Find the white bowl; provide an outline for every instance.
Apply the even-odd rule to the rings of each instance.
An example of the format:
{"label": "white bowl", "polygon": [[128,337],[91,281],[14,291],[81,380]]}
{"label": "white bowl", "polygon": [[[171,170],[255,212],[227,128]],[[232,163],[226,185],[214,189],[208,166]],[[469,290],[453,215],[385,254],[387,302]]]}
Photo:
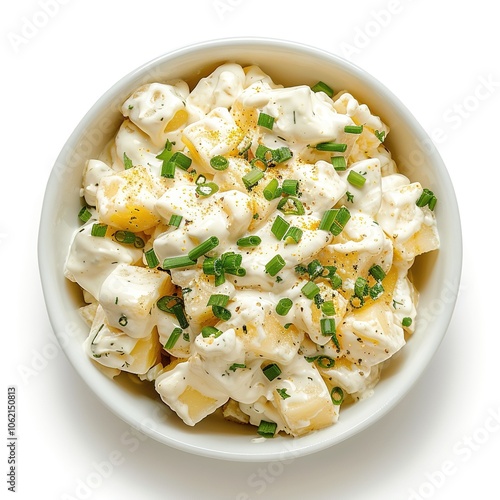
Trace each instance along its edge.
{"label": "white bowl", "polygon": [[[122,419],[149,436],[174,448],[205,456],[229,460],[252,461],[282,460],[312,453],[334,445],[364,429],[389,412],[410,389],[425,369],[445,335],[456,301],[461,271],[462,251],[460,219],[454,191],[446,168],[428,136],[401,102],[383,85],[361,69],[338,57],[317,49],[291,42],[266,39],[239,38],[211,41],[180,49],[152,61],[121,79],[88,112],[67,141],[54,166],[45,193],[39,235],[39,264],[44,295],[51,323],[64,351],[76,370],[100,400]],[[96,155],[116,130],[120,120],[119,106],[131,92],[142,83],[179,78],[185,79],[191,86],[228,59],[244,65],[257,64],[277,82],[287,85],[313,84],[320,80],[332,83],[336,90],[347,89],[392,128],[387,143],[402,172],[435,192],[439,200],[436,211],[442,249],[419,257],[413,269],[414,280],[421,294],[415,333],[386,370],[372,397],[342,409],[338,424],[299,438],[281,437],[256,441],[255,429],[225,422],[217,418],[209,418],[192,428],[187,426],[161,402],[151,387],[134,382],[134,378],[121,377],[119,382],[110,380],[97,369],[83,351],[82,344],[88,330],[76,310],[81,303],[77,288],[63,277],[63,270],[67,250],[74,230],[78,225],[76,214],[80,207],[79,191],[84,160]]]}

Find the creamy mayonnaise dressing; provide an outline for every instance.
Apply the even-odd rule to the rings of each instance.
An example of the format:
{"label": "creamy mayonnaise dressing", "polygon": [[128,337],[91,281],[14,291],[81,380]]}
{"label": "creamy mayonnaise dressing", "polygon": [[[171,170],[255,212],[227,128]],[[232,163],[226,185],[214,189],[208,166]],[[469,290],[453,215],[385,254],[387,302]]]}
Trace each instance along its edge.
{"label": "creamy mayonnaise dressing", "polygon": [[259,433],[268,436],[283,431],[296,437],[337,422],[341,402],[368,397],[378,381],[384,363],[405,345],[405,335],[414,331],[418,293],[407,275],[417,255],[440,247],[431,197],[421,185],[400,174],[383,142],[390,128],[346,91],[334,95],[327,86],[320,90],[304,85],[286,88],[276,83],[258,67],[226,63],[201,80],[191,91],[183,80],[142,85],[122,104],[123,123],[99,158],[89,159],[83,171],[81,194],[85,206],[79,216],[85,222],[74,235],[65,266],[65,277],[81,286],[86,305],[80,310],[90,329],[84,347],[87,355],[115,376],[122,371],[137,374],[142,381],[152,382],[163,401],[188,425],[193,425],[220,408],[227,419],[259,426]]}

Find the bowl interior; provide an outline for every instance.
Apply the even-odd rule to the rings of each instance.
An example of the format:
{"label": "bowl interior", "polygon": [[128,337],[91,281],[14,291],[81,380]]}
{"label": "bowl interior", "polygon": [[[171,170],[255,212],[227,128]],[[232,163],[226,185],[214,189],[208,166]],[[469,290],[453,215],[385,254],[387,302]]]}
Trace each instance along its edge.
{"label": "bowl interior", "polygon": [[[46,189],[39,234],[39,258],[41,278],[49,316],[56,335],[73,366],[103,403],[129,424],[161,442],[182,450],[216,458],[251,461],[285,459],[315,452],[337,443],[365,428],[389,411],[406,393],[424,370],[445,334],[456,300],[461,269],[461,230],[456,198],[446,168],[427,135],[408,111],[390,91],[359,68],[339,58],[316,49],[289,42],[251,38],[213,41],[181,49],[153,61],[126,76],[103,96],[86,115],[66,143],[54,166]],[[82,344],[88,330],[76,311],[82,301],[78,288],[64,279],[63,271],[67,250],[78,221],[75,215],[80,207],[79,193],[83,166],[86,159],[96,156],[116,131],[121,119],[119,108],[130,92],[143,83],[183,78],[193,87],[200,78],[207,75],[220,64],[231,60],[242,65],[257,64],[277,82],[286,85],[313,84],[320,80],[327,82],[337,91],[345,88],[384,120],[392,128],[387,140],[388,147],[402,172],[435,192],[439,200],[436,211],[441,240],[441,250],[418,257],[413,270],[414,281],[421,293],[415,333],[404,348],[391,362],[371,398],[342,409],[338,423],[331,427],[300,438],[279,437],[269,440],[257,440],[253,429],[225,422],[216,414],[192,428],[186,426],[160,401],[151,385],[123,374],[113,382],[102,374],[83,353]]]}

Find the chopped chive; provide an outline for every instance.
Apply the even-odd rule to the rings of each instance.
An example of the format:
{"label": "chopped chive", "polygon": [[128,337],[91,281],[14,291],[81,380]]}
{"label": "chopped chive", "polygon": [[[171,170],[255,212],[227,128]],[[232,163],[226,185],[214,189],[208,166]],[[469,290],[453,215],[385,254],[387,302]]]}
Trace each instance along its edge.
{"label": "chopped chive", "polygon": [[290,215],[304,215],[305,211],[304,207],[302,203],[298,198],[292,196],[288,196],[281,199],[277,206],[277,208],[285,214]]}
{"label": "chopped chive", "polygon": [[386,132],[384,131],[381,132],[377,130],[376,129],[374,133],[380,142],[383,143],[385,139]]}
{"label": "chopped chive", "polygon": [[156,302],[158,309],[164,312],[175,315],[180,327],[183,328],[187,328],[189,325],[184,311],[183,302],[181,298],[177,296],[163,296]]}
{"label": "chopped chive", "polygon": [[144,248],[145,244],[144,240],[141,237],[137,236],[136,236],[133,243],[135,248]]}
{"label": "chopped chive", "polygon": [[278,215],[272,225],[271,230],[271,231],[278,240],[282,240],[287,231],[290,226],[290,224],[284,219],[279,215]]}
{"label": "chopped chive", "polygon": [[229,371],[230,370],[234,372],[237,370],[235,369],[242,369],[246,368],[246,364],[238,363],[234,363],[229,367]]}
{"label": "chopped chive", "polygon": [[267,147],[262,144],[259,144],[257,148],[255,153],[255,157],[261,160],[266,164],[272,159],[272,149],[271,149]]}
{"label": "chopped chive", "polygon": [[263,194],[266,199],[266,200],[270,201],[280,196],[282,192],[282,191],[279,187],[279,183],[277,179],[272,179],[267,186],[263,189]]}
{"label": "chopped chive", "polygon": [[265,270],[269,275],[274,276],[285,267],[286,263],[281,255],[277,254],[265,265]]}
{"label": "chopped chive", "polygon": [[342,231],[349,220],[351,216],[349,210],[344,206],[339,209],[332,209],[325,211],[320,222],[319,229],[325,230],[329,230],[334,236],[338,236]]}
{"label": "chopped chive", "polygon": [[205,184],[203,183],[207,182],[207,178],[203,174],[199,174],[196,179],[195,182],[196,185]]}
{"label": "chopped chive", "polygon": [[235,275],[241,277],[246,275],[246,269],[245,269],[242,267],[229,267],[224,269],[224,271],[228,274]]}
{"label": "chopped chive", "polygon": [[283,181],[282,186],[282,191],[286,194],[293,196],[296,196],[298,193],[298,180],[292,179],[287,179]]}
{"label": "chopped chive", "polygon": [[433,192],[426,188],[424,188],[421,195],[420,196],[416,203],[417,206],[422,207],[428,204],[432,198],[433,194]]}
{"label": "chopped chive", "polygon": [[264,374],[268,379],[270,381],[274,380],[276,378],[282,373],[280,368],[279,367],[275,362],[264,367],[262,370]]}
{"label": "chopped chive", "polygon": [[331,336],[336,333],[336,328],[335,319],[333,318],[321,318],[320,323],[321,332],[323,336]]}
{"label": "chopped chive", "polygon": [[216,236],[212,236],[191,250],[188,254],[188,258],[193,261],[196,261],[198,258],[216,248],[219,244],[219,240]]}
{"label": "chopped chive", "polygon": [[170,349],[174,347],[177,341],[183,332],[181,328],[177,327],[175,328],[174,328],[165,344],[164,348],[166,349]]}
{"label": "chopped chive", "polygon": [[282,163],[288,160],[293,156],[291,151],[289,147],[285,146],[281,146],[283,147],[273,149],[273,160],[277,163]]}
{"label": "chopped chive", "polygon": [[411,326],[412,322],[412,318],[410,317],[404,317],[402,321],[402,325],[403,327],[407,327]]}
{"label": "chopped chive", "polygon": [[357,309],[361,308],[364,304],[364,297],[359,297],[355,295],[354,295],[350,297],[349,302],[351,306],[355,309]]}
{"label": "chopped chive", "polygon": [[360,188],[364,185],[366,181],[366,177],[365,177],[361,174],[353,170],[351,170],[348,175],[347,177],[347,181],[352,185],[355,187]]}
{"label": "chopped chive", "polygon": [[216,274],[214,280],[214,286],[216,287],[220,286],[225,283],[225,276],[224,272],[219,273],[221,274]]}
{"label": "chopped chive", "polygon": [[434,210],[435,206],[437,202],[437,198],[436,197],[432,191],[426,188],[424,188],[422,193],[416,203],[417,206],[420,207],[428,206],[430,210]]}
{"label": "chopped chive", "polygon": [[229,299],[229,295],[219,294],[212,294],[209,299],[207,303],[207,306],[216,306],[225,307],[228,303]]}
{"label": "chopped chive", "polygon": [[308,271],[306,267],[300,264],[296,266],[295,266],[294,270],[297,274],[302,275],[306,274]]}
{"label": "chopped chive", "polygon": [[310,88],[314,92],[323,92],[329,96],[330,98],[333,97],[334,93],[333,89],[328,85],[322,81],[318,81],[315,85]]}
{"label": "chopped chive", "polygon": [[88,222],[92,216],[92,214],[88,209],[86,206],[83,206],[79,212],[78,215],[79,219],[83,222]]}
{"label": "chopped chive", "polygon": [[292,153],[291,151],[288,147],[285,146],[272,150],[272,154],[274,162],[278,164],[286,161],[292,158]]}
{"label": "chopped chive", "polygon": [[313,299],[316,295],[320,293],[320,289],[319,288],[314,282],[310,281],[308,281],[301,289],[302,293],[309,299]]}
{"label": "chopped chive", "polygon": [[94,223],[92,226],[91,230],[91,234],[92,236],[101,237],[105,237],[107,230],[108,226],[107,224],[99,223]]}
{"label": "chopped chive", "polygon": [[213,156],[210,160],[210,164],[212,168],[218,171],[222,171],[227,169],[229,165],[228,159],[221,155]]}
{"label": "chopped chive", "polygon": [[113,235],[113,237],[117,242],[125,244],[132,244],[135,242],[136,236],[134,232],[122,230],[117,230]]}
{"label": "chopped chive", "polygon": [[437,197],[434,195],[431,199],[428,204],[429,209],[432,211],[433,211],[436,205],[437,201]]}
{"label": "chopped chive", "polygon": [[158,266],[159,265],[159,261],[153,248],[152,248],[145,252],[144,253],[147,264],[149,268],[154,268]]}
{"label": "chopped chive", "polygon": [[335,275],[331,276],[330,280],[332,288],[335,290],[341,287],[342,285],[342,278],[337,274],[333,274]]}
{"label": "chopped chive", "polygon": [[369,292],[370,297],[374,300],[378,299],[384,292],[384,288],[381,282],[377,282],[374,286],[370,287]]}
{"label": "chopped chive", "polygon": [[262,241],[260,237],[255,235],[250,235],[252,236],[243,237],[237,240],[236,245],[242,247],[254,247],[260,245],[261,241]]}
{"label": "chopped chive", "polygon": [[325,269],[321,263],[318,259],[315,259],[309,263],[307,267],[307,271],[310,277],[310,280],[313,281],[318,277],[323,274],[323,273]]}
{"label": "chopped chive", "polygon": [[375,264],[370,267],[370,268],[368,272],[374,279],[378,281],[382,281],[386,276],[386,274],[383,270],[380,265],[376,264]]}
{"label": "chopped chive", "polygon": [[327,142],[320,143],[315,146],[315,147],[318,151],[339,152],[345,152],[347,148],[347,144],[341,143],[336,143],[332,141]]}
{"label": "chopped chive", "polygon": [[258,168],[253,167],[247,174],[246,174],[242,177],[243,183],[244,183],[246,188],[249,189],[258,183],[264,176],[264,172]]}
{"label": "chopped chive", "polygon": [[223,271],[222,262],[219,258],[209,257],[203,261],[202,267],[204,274],[209,275],[221,275]]}
{"label": "chopped chive", "polygon": [[336,211],[335,209],[330,209],[325,211],[322,217],[319,225],[319,229],[322,230],[329,231],[335,219]]}
{"label": "chopped chive", "polygon": [[220,330],[212,326],[205,326],[201,329],[201,333],[203,338],[207,338],[213,336],[216,338],[220,336],[223,332]]}
{"label": "chopped chive", "polygon": [[316,364],[321,368],[326,369],[332,368],[335,364],[335,360],[332,358],[328,356],[324,355],[319,355],[315,360]]}
{"label": "chopped chive", "polygon": [[336,335],[336,331],[332,333],[331,339],[338,350],[339,348],[340,350],[340,346],[339,341]]}
{"label": "chopped chive", "polygon": [[319,358],[319,355],[315,355],[317,356],[304,356],[304,358],[307,362],[311,363],[315,361]]}
{"label": "chopped chive", "polygon": [[284,237],[285,243],[290,244],[295,243],[299,243],[303,235],[303,230],[297,227],[293,226],[288,229],[288,230]]}
{"label": "chopped chive", "polygon": [[321,309],[323,313],[327,316],[334,316],[335,314],[335,307],[333,301],[329,300],[331,301],[326,301],[321,304]]}
{"label": "chopped chive", "polygon": [[282,399],[286,399],[290,397],[292,397],[287,393],[287,389],[285,388],[279,389],[281,388],[277,388],[276,390]]}
{"label": "chopped chive", "polygon": [[253,167],[264,172],[266,171],[269,165],[267,162],[258,158],[254,158],[249,162],[252,167]]}
{"label": "chopped chive", "polygon": [[277,426],[277,424],[273,422],[270,422],[262,420],[259,425],[257,429],[257,433],[263,437],[268,438],[273,438],[276,432]]}
{"label": "chopped chive", "polygon": [[177,321],[179,322],[179,326],[182,328],[187,328],[189,325],[187,318],[184,311],[183,305],[180,302],[172,307],[173,312],[176,317]]}
{"label": "chopped chive", "polygon": [[241,266],[242,260],[242,255],[234,252],[225,252],[221,257],[222,265],[224,269],[234,268],[238,268]]}
{"label": "chopped chive", "polygon": [[292,299],[288,298],[281,298],[276,306],[276,313],[281,316],[283,316],[287,315],[293,305]]}
{"label": "chopped chive", "polygon": [[356,134],[361,134],[363,131],[363,125],[349,125],[344,127],[344,131],[345,133]]}
{"label": "chopped chive", "polygon": [[173,154],[170,160],[170,162],[172,162],[178,167],[184,170],[188,170],[192,163],[192,159],[188,157],[183,153],[179,151]]}
{"label": "chopped chive", "polygon": [[363,298],[369,295],[369,288],[368,283],[366,279],[362,277],[358,277],[355,282],[354,288],[354,292],[355,296],[362,299]]}
{"label": "chopped chive", "polygon": [[169,161],[173,154],[171,150],[172,150],[172,146],[173,144],[168,140],[167,139],[164,149],[161,153],[156,156],[156,158],[161,160],[164,161]]}
{"label": "chopped chive", "polygon": [[195,189],[196,193],[201,196],[206,197],[210,196],[214,194],[219,191],[219,187],[216,183],[212,182],[205,182],[207,183],[198,184]]}
{"label": "chopped chive", "polygon": [[227,309],[224,307],[213,305],[212,308],[212,312],[215,317],[219,319],[224,321],[228,321],[231,317],[231,312]]}
{"label": "chopped chive", "polygon": [[197,262],[189,258],[189,256],[181,256],[177,257],[165,258],[161,267],[166,270],[178,268],[183,268],[193,266]]}
{"label": "chopped chive", "polygon": [[126,152],[124,152],[123,155],[123,161],[125,170],[127,170],[133,167],[133,164],[131,159],[127,156]]}
{"label": "chopped chive", "polygon": [[171,179],[175,178],[175,174],[176,166],[175,162],[171,161],[163,161],[161,172],[161,176],[167,178],[171,178]]}
{"label": "chopped chive", "polygon": [[286,146],[280,147],[274,150],[267,147],[261,144],[256,148],[255,157],[263,163],[265,167],[270,167],[288,160],[293,157],[291,150]]}
{"label": "chopped chive", "polygon": [[344,393],[342,389],[337,386],[332,389],[330,394],[332,401],[333,404],[339,406],[337,405],[341,405],[344,400]]}
{"label": "chopped chive", "polygon": [[123,315],[119,318],[118,323],[123,327],[127,326],[128,322],[127,316]]}
{"label": "chopped chive", "polygon": [[183,217],[184,216],[180,215],[172,214],[169,221],[168,225],[172,226],[179,227],[182,221]]}
{"label": "chopped chive", "polygon": [[331,162],[333,166],[336,171],[345,171],[347,168],[346,160],[345,157],[341,156],[332,156],[331,158]]}
{"label": "chopped chive", "polygon": [[265,113],[261,112],[260,112],[257,123],[257,125],[272,130],[274,123],[275,118]]}
{"label": "chopped chive", "polygon": [[183,302],[181,298],[175,295],[167,295],[162,297],[158,300],[156,304],[158,308],[162,311],[167,313],[174,314],[174,310],[173,307],[177,305],[181,305],[182,307]]}

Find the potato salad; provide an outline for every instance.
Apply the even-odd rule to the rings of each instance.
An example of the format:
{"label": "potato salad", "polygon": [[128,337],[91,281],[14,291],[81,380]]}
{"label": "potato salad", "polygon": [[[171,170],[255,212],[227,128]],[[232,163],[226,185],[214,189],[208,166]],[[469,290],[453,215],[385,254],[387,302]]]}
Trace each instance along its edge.
{"label": "potato salad", "polygon": [[65,276],[83,290],[81,313],[90,328],[83,347],[87,355],[111,377],[125,371],[154,386],[160,399],[190,427],[217,411],[228,420],[253,425],[259,436],[272,437],[280,432],[297,437],[336,423],[340,408],[370,395],[380,378],[384,363],[402,348],[414,329],[418,294],[408,274],[417,256],[440,247],[434,209],[437,199],[432,191],[401,174],[384,143],[390,128],[346,90],[335,90],[335,81],[283,87],[257,67],[226,62],[191,88],[182,80],[144,84],[122,103],[123,123],[99,157],[88,159],[83,172],[81,226],[74,234],[65,265]]}

